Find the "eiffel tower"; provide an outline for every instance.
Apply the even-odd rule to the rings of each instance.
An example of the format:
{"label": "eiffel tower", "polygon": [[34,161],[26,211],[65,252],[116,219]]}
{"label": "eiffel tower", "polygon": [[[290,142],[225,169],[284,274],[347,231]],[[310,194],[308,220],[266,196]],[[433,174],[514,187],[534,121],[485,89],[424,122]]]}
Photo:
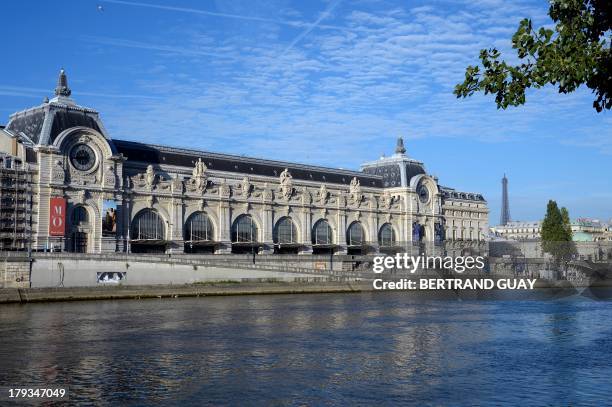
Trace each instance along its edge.
{"label": "eiffel tower", "polygon": [[511,221],[509,205],[508,190],[508,180],[505,174],[502,180],[502,204],[500,220],[500,225],[506,225]]}

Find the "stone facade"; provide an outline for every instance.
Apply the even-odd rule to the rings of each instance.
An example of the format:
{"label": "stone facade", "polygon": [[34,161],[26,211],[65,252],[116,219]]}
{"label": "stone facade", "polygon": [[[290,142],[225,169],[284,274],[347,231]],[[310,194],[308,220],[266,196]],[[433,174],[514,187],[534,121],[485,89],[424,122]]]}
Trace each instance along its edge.
{"label": "stone facade", "polygon": [[[96,111],[78,105],[71,99],[66,77],[62,71],[55,98],[37,107],[12,115],[6,128],[0,130],[0,139],[17,140],[23,153],[15,158],[28,166],[33,178],[32,250],[61,250],[93,253],[114,252],[132,252],[291,253],[367,254],[385,250],[396,251],[423,246],[440,247],[445,240],[470,242],[477,246],[483,242],[488,219],[487,204],[481,195],[461,192],[439,185],[437,178],[427,174],[423,164],[406,156],[401,138],[394,156],[364,164],[361,171],[350,171],[167,147],[112,139],[105,129]],[[63,237],[50,234],[51,198],[62,198],[66,201],[65,226]]]}

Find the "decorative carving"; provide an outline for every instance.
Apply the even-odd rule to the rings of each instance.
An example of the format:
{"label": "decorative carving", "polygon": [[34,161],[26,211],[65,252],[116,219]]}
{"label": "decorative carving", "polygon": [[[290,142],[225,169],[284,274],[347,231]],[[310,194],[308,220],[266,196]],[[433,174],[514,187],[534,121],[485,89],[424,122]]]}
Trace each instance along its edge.
{"label": "decorative carving", "polygon": [[193,192],[204,193],[207,187],[208,183],[208,178],[206,173],[207,167],[200,157],[197,162],[196,162],[192,171],[192,175],[187,184],[188,190]]}
{"label": "decorative carving", "polygon": [[280,178],[280,189],[282,197],[288,199],[292,196],[293,192],[293,188],[292,177],[287,168],[280,174],[279,180]]}
{"label": "decorative carving", "polygon": [[400,207],[401,197],[397,196],[392,196],[391,199],[390,204],[390,208],[393,209],[400,209]]}
{"label": "decorative carving", "polygon": [[131,178],[131,183],[134,188],[145,188],[151,191],[156,182],[157,178],[153,169],[153,165],[148,165],[145,173],[140,173],[136,175]]}
{"label": "decorative carving", "polygon": [[91,137],[88,135],[84,134],[80,136],[78,140],[80,142],[78,143],[88,144],[92,141]]}
{"label": "decorative carving", "polygon": [[350,193],[353,194],[360,194],[361,192],[360,182],[357,177],[353,177],[353,178],[350,183],[349,188]]}
{"label": "decorative carving", "polygon": [[65,181],[65,171],[63,165],[62,160],[58,159],[54,163],[52,171],[52,178],[53,182],[60,183],[64,183]]}
{"label": "decorative carving", "polygon": [[146,202],[149,209],[152,209],[155,202],[155,197],[152,195],[151,195],[146,198]]}
{"label": "decorative carving", "polygon": [[219,188],[219,194],[221,198],[227,199],[230,197],[231,191],[230,187],[226,182],[224,179],[223,181]]}
{"label": "decorative carving", "polygon": [[389,191],[385,191],[381,197],[379,199],[379,203],[380,209],[384,210],[389,209],[391,205],[393,202],[393,197],[387,192]]}
{"label": "decorative carving", "polygon": [[144,178],[146,187],[151,190],[156,180],[156,176],[152,165],[148,165],[146,171]]}
{"label": "decorative carving", "polygon": [[287,183],[291,183],[292,181],[292,177],[289,171],[288,172],[288,168],[286,168],[281,172],[280,177],[280,181],[281,185]]}
{"label": "decorative carving", "polygon": [[264,184],[263,193],[263,198],[264,202],[269,202],[273,201],[274,197],[273,192],[269,187],[267,183]]}
{"label": "decorative carving", "polygon": [[113,164],[108,164],[105,169],[104,180],[104,186],[107,187],[115,187],[116,181],[116,176]]}
{"label": "decorative carving", "polygon": [[321,184],[321,186],[317,194],[317,199],[319,203],[323,205],[326,204],[329,196],[329,194],[325,185],[326,184]]}
{"label": "decorative carving", "polygon": [[171,184],[172,192],[182,194],[183,192],[183,183],[180,177],[178,175],[173,178],[172,177]]}
{"label": "decorative carving", "polygon": [[242,180],[240,186],[241,195],[245,198],[249,197],[251,192],[252,186],[249,180],[249,178],[245,176]]}
{"label": "decorative carving", "polygon": [[312,201],[312,196],[307,187],[303,187],[302,192],[302,204],[305,205],[310,205]]}
{"label": "decorative carving", "polygon": [[361,194],[361,190],[360,181],[356,178],[358,177],[353,177],[353,178],[350,183],[349,188],[349,200],[351,205],[355,205],[359,206],[359,205],[363,199],[363,195]]}

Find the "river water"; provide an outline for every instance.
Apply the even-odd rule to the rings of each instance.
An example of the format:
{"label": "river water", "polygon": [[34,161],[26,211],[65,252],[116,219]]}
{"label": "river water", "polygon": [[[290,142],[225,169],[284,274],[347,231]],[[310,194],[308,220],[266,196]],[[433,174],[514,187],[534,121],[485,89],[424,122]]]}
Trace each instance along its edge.
{"label": "river water", "polygon": [[99,405],[148,405],[158,403],[178,405],[392,405],[403,404],[426,405],[601,405],[609,403],[612,390],[612,301],[594,301],[580,296],[552,299],[545,294],[534,299],[481,300],[449,298],[439,299],[403,293],[284,295],[77,302],[1,306],[0,311],[0,386],[37,385],[69,386],[71,402],[89,401]]}

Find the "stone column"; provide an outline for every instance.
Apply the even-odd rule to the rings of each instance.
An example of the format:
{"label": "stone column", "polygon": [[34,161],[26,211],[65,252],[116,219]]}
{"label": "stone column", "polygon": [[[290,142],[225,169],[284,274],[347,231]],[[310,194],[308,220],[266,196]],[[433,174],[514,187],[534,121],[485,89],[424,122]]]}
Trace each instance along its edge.
{"label": "stone column", "polygon": [[382,223],[379,223],[378,217],[376,213],[371,213],[369,216],[369,234],[368,232],[370,242],[369,243],[371,246],[371,250],[375,253],[379,253],[380,249],[378,239],[378,232]]}
{"label": "stone column", "polygon": [[225,201],[221,201],[218,208],[219,220],[218,242],[220,244],[218,248],[215,252],[217,254],[226,254],[231,252],[231,214],[230,209],[229,202]]}
{"label": "stone column", "polygon": [[183,227],[184,223],[183,214],[183,204],[182,199],[173,198],[171,202],[171,214],[170,214],[172,221],[172,231],[171,238],[172,242],[171,244],[174,252],[179,253],[184,252],[183,241]]}
{"label": "stone column", "polygon": [[262,215],[262,235],[263,239],[262,241],[263,245],[262,254],[272,254],[274,246],[273,237],[273,231],[274,223],[272,207],[270,204],[263,204]]}
{"label": "stone column", "polygon": [[312,227],[312,215],[310,209],[307,207],[302,208],[300,220],[302,226],[300,243],[303,243],[299,250],[298,254],[312,254],[312,239],[311,235]]}
{"label": "stone column", "polygon": [[337,219],[337,226],[335,243],[338,246],[334,254],[338,255],[342,255],[347,253],[347,249],[346,234],[347,230],[346,219],[346,210],[342,209],[343,210],[338,210]]}

